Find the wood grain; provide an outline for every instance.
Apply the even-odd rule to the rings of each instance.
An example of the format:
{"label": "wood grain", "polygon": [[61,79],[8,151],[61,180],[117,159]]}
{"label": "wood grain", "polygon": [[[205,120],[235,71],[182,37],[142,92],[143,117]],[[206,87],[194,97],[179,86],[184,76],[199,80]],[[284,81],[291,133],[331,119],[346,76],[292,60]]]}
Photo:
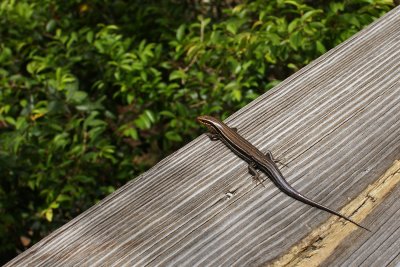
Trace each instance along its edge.
{"label": "wood grain", "polygon": [[[294,200],[282,193],[267,179],[265,187],[255,185],[247,172],[247,165],[220,142],[212,142],[202,135],[124,186],[11,261],[5,266],[120,266],[124,265],[151,266],[257,266],[273,261],[332,215]],[[238,127],[240,133],[262,151],[270,150],[290,166],[281,170],[295,189],[316,201],[338,210],[380,176],[400,155],[400,8],[397,7],[378,21],[296,73],[233,115],[226,121],[228,125]],[[400,224],[398,194],[398,189],[388,199],[384,207],[370,214],[363,223],[377,233],[386,233],[392,238],[385,242],[384,237],[358,229],[328,262],[332,265],[340,264],[347,266],[389,265],[399,261]],[[368,256],[382,255],[382,260],[368,260]],[[372,247],[367,244],[379,244]]]}

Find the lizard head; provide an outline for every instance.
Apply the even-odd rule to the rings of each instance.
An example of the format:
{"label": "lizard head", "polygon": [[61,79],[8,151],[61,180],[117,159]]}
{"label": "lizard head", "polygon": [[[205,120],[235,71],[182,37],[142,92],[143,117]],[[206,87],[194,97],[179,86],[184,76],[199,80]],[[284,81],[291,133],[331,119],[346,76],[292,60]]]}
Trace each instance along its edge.
{"label": "lizard head", "polygon": [[211,116],[206,115],[202,115],[197,117],[197,121],[203,125],[204,125],[208,128],[209,132],[214,133],[218,132],[216,131],[217,125],[221,124],[219,123],[221,122],[217,119]]}

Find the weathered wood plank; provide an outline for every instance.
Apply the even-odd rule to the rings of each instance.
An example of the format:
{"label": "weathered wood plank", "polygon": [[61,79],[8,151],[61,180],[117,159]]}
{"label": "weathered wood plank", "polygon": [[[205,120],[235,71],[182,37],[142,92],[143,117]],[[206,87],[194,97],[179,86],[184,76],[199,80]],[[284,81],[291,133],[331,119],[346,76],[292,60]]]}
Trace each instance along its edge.
{"label": "weathered wood plank", "polygon": [[[372,183],[355,198],[345,205],[340,212],[346,214],[352,214],[352,219],[358,221],[364,220],[364,224],[370,225],[375,230],[371,233],[366,234],[359,231],[355,233],[358,228],[352,224],[344,224],[333,217],[328,220],[316,228],[308,235],[273,262],[268,265],[274,267],[329,266],[386,266],[384,263],[392,262],[400,248],[391,242],[398,240],[399,236],[395,234],[387,238],[389,229],[385,227],[374,227],[372,222],[380,222],[392,219],[394,213],[390,211],[383,214],[373,210],[386,206],[390,197],[397,196],[393,190],[400,186],[400,161],[395,161],[393,165],[378,179]],[[389,245],[393,253],[388,250],[383,251],[376,250],[377,244],[382,244]],[[355,241],[359,243],[366,241],[371,246],[354,246]],[[376,263],[363,264],[364,261],[373,257]],[[351,260],[345,264],[341,265],[341,261],[348,258],[345,256],[351,256]],[[353,261],[356,255],[357,262]],[[393,227],[398,227],[395,222]],[[355,250],[359,250],[355,254]],[[380,257],[373,256],[380,255]]]}
{"label": "weathered wood plank", "polygon": [[396,188],[386,200],[385,202],[380,205],[374,213],[374,217],[381,222],[374,233],[371,234],[371,236],[365,235],[364,236],[359,233],[348,237],[336,251],[324,262],[323,266],[394,266],[400,263],[400,227],[399,223],[400,215],[400,206],[398,203],[398,198],[400,194],[400,185],[396,187]]}
{"label": "weathered wood plank", "polygon": [[[247,172],[247,165],[220,142],[211,142],[203,135],[193,141],[64,226],[10,262],[5,266],[94,266],[149,265],[199,266],[210,265],[239,266],[258,265],[270,262],[304,237],[313,229],[328,218],[329,214],[296,201],[283,194],[270,182],[265,182],[266,188],[255,185]],[[400,7],[398,7],[372,25],[341,45],[330,51],[233,115],[226,121],[229,125],[238,127],[240,133],[263,151],[271,150],[275,156],[284,160],[290,166],[281,170],[292,185],[301,192],[319,202],[338,209],[378,178],[400,155]],[[394,238],[400,239],[398,216],[399,202],[391,202],[396,196],[387,199],[391,208],[381,208],[372,213],[365,222],[373,231],[390,230]],[[348,265],[363,257],[362,245],[379,238],[360,229],[351,236],[350,253],[342,252],[343,264]],[[388,242],[376,250],[396,251],[397,242]],[[379,218],[391,219],[391,224]]]}

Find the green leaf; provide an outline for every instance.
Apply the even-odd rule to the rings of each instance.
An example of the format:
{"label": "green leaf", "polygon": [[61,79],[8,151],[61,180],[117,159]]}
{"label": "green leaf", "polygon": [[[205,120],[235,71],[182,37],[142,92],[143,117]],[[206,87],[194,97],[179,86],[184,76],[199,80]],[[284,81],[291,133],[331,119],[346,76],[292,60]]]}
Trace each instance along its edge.
{"label": "green leaf", "polygon": [[152,124],[153,123],[156,121],[156,118],[153,112],[149,110],[145,110],[144,112],[144,116],[146,116]]}
{"label": "green leaf", "polygon": [[228,91],[231,91],[239,88],[240,87],[238,83],[235,81],[231,81],[233,82],[228,83],[225,87],[224,89]]}
{"label": "green leaf", "polygon": [[294,0],[284,0],[283,2],[286,4],[296,6],[294,7],[300,8],[301,6],[302,5]]}
{"label": "green leaf", "polygon": [[226,28],[231,34],[235,35],[237,32],[238,28],[236,24],[231,22],[232,23],[228,23],[226,26]]}
{"label": "green leaf", "polygon": [[14,118],[9,116],[7,116],[6,118],[5,116],[5,121],[12,125],[16,125],[16,122]]}
{"label": "green leaf", "polygon": [[232,92],[232,98],[237,101],[240,101],[242,98],[242,93],[240,89],[234,89]]}
{"label": "green leaf", "polygon": [[168,140],[176,142],[181,142],[182,140],[182,138],[177,132],[173,131],[169,131],[165,133],[165,136]]}
{"label": "green leaf", "polygon": [[55,136],[52,141],[52,145],[56,148],[59,148],[64,149],[67,144],[68,146],[69,141],[69,137],[68,133],[64,132],[56,135]]}
{"label": "green leaf", "polygon": [[104,121],[99,119],[94,119],[90,118],[90,119],[88,118],[85,123],[86,126],[96,127],[99,126],[105,126],[108,124]]}
{"label": "green leaf", "polygon": [[176,34],[176,38],[178,41],[182,41],[183,39],[184,34],[186,29],[186,25],[184,24],[180,26],[177,30]]}
{"label": "green leaf", "polygon": [[133,94],[131,93],[130,92],[127,96],[127,103],[130,104],[132,103],[135,98]]}
{"label": "green leaf", "polygon": [[92,31],[88,31],[86,34],[86,38],[87,42],[91,44],[92,42],[93,44],[94,36],[94,32]]}
{"label": "green leaf", "polygon": [[56,21],[54,19],[50,19],[46,25],[46,31],[49,32],[53,32],[56,26]]}
{"label": "green leaf", "polygon": [[288,32],[291,33],[296,29],[299,24],[300,20],[297,18],[293,20],[289,23],[288,28]]}
{"label": "green leaf", "polygon": [[53,218],[53,209],[49,208],[50,209],[46,209],[45,214],[45,218],[46,218],[48,222],[52,222]]}
{"label": "green leaf", "polygon": [[302,43],[302,37],[300,33],[299,32],[295,32],[290,35],[289,42],[292,48],[296,51],[301,47]]}
{"label": "green leaf", "polygon": [[266,61],[271,63],[274,64],[278,61],[277,60],[273,54],[268,51],[267,51],[264,56],[264,57]]}
{"label": "green leaf", "polygon": [[151,122],[147,116],[143,114],[141,114],[134,122],[135,126],[142,130],[149,129],[150,129],[151,125]]}
{"label": "green leaf", "polygon": [[163,116],[171,118],[175,118],[176,116],[175,114],[170,111],[164,110],[165,111],[161,111],[159,114]]}
{"label": "green leaf", "polygon": [[170,74],[169,79],[170,81],[178,79],[185,80],[187,76],[184,70],[179,69],[174,71]]}
{"label": "green leaf", "polygon": [[319,9],[315,10],[311,10],[307,12],[301,17],[302,21],[306,21],[310,19],[314,16],[318,14],[324,13],[323,12],[323,10]]}
{"label": "green leaf", "polygon": [[80,103],[84,101],[87,97],[88,96],[86,92],[82,91],[69,91],[67,95],[68,96],[67,99],[76,103]]}
{"label": "green leaf", "polygon": [[57,202],[61,202],[70,201],[71,199],[71,197],[67,195],[63,194],[61,194],[57,196],[56,201]]}
{"label": "green leaf", "polygon": [[138,140],[139,138],[138,133],[136,129],[132,127],[131,127],[124,129],[122,133],[123,133],[124,136],[129,137],[135,140]]}
{"label": "green leaf", "polygon": [[18,117],[18,118],[15,124],[16,129],[19,130],[23,129],[27,126],[27,122],[25,118],[21,117]]}
{"label": "green leaf", "polygon": [[287,68],[294,69],[292,70],[297,71],[299,69],[295,64],[291,63],[290,62],[287,66],[289,67]]}
{"label": "green leaf", "polygon": [[324,54],[326,52],[326,48],[325,47],[322,43],[322,42],[318,40],[317,42],[316,40],[316,46],[317,50],[320,54]]}
{"label": "green leaf", "polygon": [[333,13],[338,13],[339,11],[343,11],[345,6],[344,7],[344,3],[334,2],[330,2],[329,4],[329,8],[331,9]]}

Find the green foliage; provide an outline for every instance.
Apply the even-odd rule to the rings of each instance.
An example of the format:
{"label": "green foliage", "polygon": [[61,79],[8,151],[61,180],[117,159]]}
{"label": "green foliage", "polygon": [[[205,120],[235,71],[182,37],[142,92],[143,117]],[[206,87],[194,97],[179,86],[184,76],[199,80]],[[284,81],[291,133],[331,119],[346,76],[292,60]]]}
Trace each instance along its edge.
{"label": "green foliage", "polygon": [[352,35],[390,9],[392,2],[380,0],[326,1],[307,2],[293,0],[257,1],[243,1],[235,5],[220,1],[216,4],[188,1],[132,1],[128,4],[123,1],[44,1],[40,2],[4,0],[0,5],[0,210],[0,251],[3,261],[40,239],[53,229],[63,224],[200,133],[195,117],[200,114],[215,114],[224,117],[243,106],[294,72]]}

